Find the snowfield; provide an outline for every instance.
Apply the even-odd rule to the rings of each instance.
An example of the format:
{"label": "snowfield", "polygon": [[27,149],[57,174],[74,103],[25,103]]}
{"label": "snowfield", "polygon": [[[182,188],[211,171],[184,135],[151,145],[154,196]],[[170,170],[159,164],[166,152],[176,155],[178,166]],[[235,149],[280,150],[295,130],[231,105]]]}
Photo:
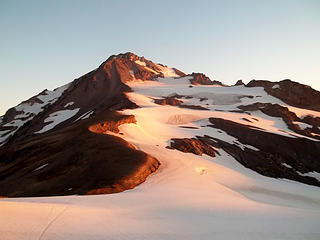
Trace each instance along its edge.
{"label": "snowfield", "polygon": [[[288,129],[282,119],[274,118],[257,111],[250,114],[230,112],[239,106],[251,104],[258,101],[276,103],[286,106],[283,102],[269,95],[261,88],[202,86],[189,87],[188,77],[179,79],[169,78],[161,79],[157,82],[134,82],[129,84],[134,91],[126,95],[141,108],[121,111],[123,114],[134,114],[138,123],[121,125],[119,136],[143,151],[157,158],[161,163],[161,167],[142,184],[132,190],[110,195],[1,199],[0,204],[0,240],[95,240],[110,239],[123,240],[127,239],[174,240],[182,239],[253,240],[320,240],[320,188],[288,180],[265,177],[243,166],[222,149],[218,149],[220,154],[213,158],[206,155],[200,156],[166,148],[171,138],[192,137],[205,134],[255,150],[252,146],[241,144],[237,139],[218,129],[207,127],[209,117],[225,118],[243,124],[260,127],[265,131],[290,137],[304,137]],[[155,104],[153,99],[176,94],[194,96],[188,99],[193,105],[202,104],[210,110],[196,110]],[[62,116],[70,117],[73,113],[63,112],[50,117],[51,124],[56,124]],[[310,114],[310,111],[294,108],[302,116]],[[309,176],[319,177],[319,173],[313,172]],[[239,97],[244,95],[253,96],[253,98]],[[251,123],[242,119],[252,119]],[[205,96],[208,100],[200,101]],[[92,113],[85,113],[82,118]],[[186,126],[195,128],[180,128]]]}
{"label": "snowfield", "polygon": [[74,108],[76,109],[68,110],[68,109],[66,110],[58,111],[51,114],[50,115],[50,116],[43,121],[46,123],[50,123],[46,125],[42,128],[42,129],[34,133],[43,133],[52,129],[57,125],[63,122],[77,114],[79,110],[79,108]]}

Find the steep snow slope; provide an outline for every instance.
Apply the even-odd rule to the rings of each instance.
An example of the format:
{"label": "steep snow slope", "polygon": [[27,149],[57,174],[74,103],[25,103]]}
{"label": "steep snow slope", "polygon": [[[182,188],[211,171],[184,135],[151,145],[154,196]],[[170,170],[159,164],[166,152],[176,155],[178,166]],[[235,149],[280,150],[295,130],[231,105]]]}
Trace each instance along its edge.
{"label": "steep snow slope", "polygon": [[[146,182],[132,190],[110,195],[38,198],[2,199],[0,203],[0,232],[4,239],[122,239],[255,239],[307,239],[320,240],[320,188],[288,180],[265,177],[246,168],[220,147],[215,150],[219,152],[215,157],[185,153],[172,149],[168,149],[172,138],[189,138],[205,134],[212,135],[216,138],[238,145],[242,148],[250,148],[254,151],[259,151],[255,147],[244,144],[226,132],[208,125],[208,117],[222,118],[253,127],[258,127],[263,131],[285,137],[289,139],[301,137],[315,142],[319,140],[296,133],[289,129],[282,119],[266,115],[259,111],[239,112],[238,106],[251,104],[258,101],[286,105],[279,100],[269,95],[261,88],[202,86],[189,87],[189,78],[185,77],[180,79],[166,78],[159,78],[157,82],[132,82],[127,84],[135,91],[126,95],[141,108],[121,111],[122,113],[135,115],[137,122],[120,126],[120,134],[111,133],[123,138],[141,150],[162,161],[159,170],[148,178]],[[179,97],[188,105],[201,105],[209,110],[202,110],[155,104],[154,99],[180,94],[187,97]]]}

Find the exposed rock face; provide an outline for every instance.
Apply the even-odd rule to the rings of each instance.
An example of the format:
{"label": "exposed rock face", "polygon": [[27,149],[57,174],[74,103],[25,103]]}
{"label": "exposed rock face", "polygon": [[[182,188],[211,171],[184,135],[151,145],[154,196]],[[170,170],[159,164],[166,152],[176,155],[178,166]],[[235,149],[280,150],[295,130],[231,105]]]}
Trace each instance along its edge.
{"label": "exposed rock face", "polygon": [[245,85],[242,80],[238,80],[235,85],[236,86]]}
{"label": "exposed rock face", "polygon": [[162,105],[168,105],[177,106],[182,104],[183,102],[184,101],[179,100],[174,97],[166,97],[161,99],[156,99],[153,101],[157,104]]}
{"label": "exposed rock face", "polygon": [[17,111],[15,108],[11,108],[9,109],[8,109],[6,113],[3,117],[3,123],[6,123],[11,121],[14,120],[15,116],[20,114],[22,112]]}
{"label": "exposed rock face", "polygon": [[[304,116],[300,121],[308,124],[312,126],[312,129],[310,131],[317,134],[320,134],[320,117],[315,117],[308,115],[309,116]],[[318,137],[316,136],[315,136],[313,137]]]}
{"label": "exposed rock face", "polygon": [[90,190],[86,194],[90,195],[95,194],[106,194],[115,193],[123,191],[134,188],[135,187],[145,181],[145,180],[150,174],[154,172],[159,168],[160,164],[157,160],[149,155],[144,155],[146,156],[142,156],[144,161],[144,163],[140,165],[136,170],[131,173],[125,175],[111,185],[109,185]]}
{"label": "exposed rock face", "polygon": [[263,175],[276,178],[286,178],[312,185],[320,186],[320,182],[314,178],[306,176],[302,176],[301,174],[314,171],[320,172],[320,163],[318,160],[318,155],[320,151],[320,142],[311,140],[304,138],[293,138],[266,132],[251,128],[248,126],[233,122],[228,120],[216,118],[210,118],[209,120],[214,128],[218,128],[226,132],[230,135],[238,139],[241,143],[250,145],[260,150],[256,151],[249,148],[243,150],[237,145],[220,140],[211,136],[218,144],[222,148],[243,165]]}
{"label": "exposed rock face", "polygon": [[[296,114],[292,112],[286,107],[284,107],[278,104],[264,103],[254,103],[254,104],[243,106],[238,106],[239,109],[246,111],[255,111],[259,110],[268,115],[274,117],[278,117],[282,118],[287,125],[290,130],[292,130],[297,133],[310,137],[318,139],[320,139],[320,136],[315,135],[312,133],[314,133],[318,134],[320,131],[318,127],[320,122],[320,118],[314,118],[310,116],[300,119]],[[294,122],[301,122],[309,124],[312,126],[312,129],[302,129]]]}
{"label": "exposed rock face", "polygon": [[[138,78],[142,80],[152,80],[158,77],[162,77],[160,73],[154,72],[159,69],[157,69],[156,64],[143,58],[141,58],[136,55],[132,53],[126,53],[124,54],[114,55],[108,58],[106,62],[102,63],[99,68],[103,68],[105,72],[110,74],[111,77],[112,73],[112,69],[114,68],[121,78],[121,82],[125,83],[126,82],[131,81],[135,78]],[[145,66],[138,64],[136,61],[143,63],[154,71],[150,71],[145,68]],[[130,74],[130,70],[132,71]]]}
{"label": "exposed rock face", "polygon": [[[105,112],[97,115],[93,118],[81,121],[74,125],[40,136],[36,135],[29,139],[6,145],[0,149],[0,195],[8,197],[45,196],[79,194],[113,193],[132,188],[144,181],[148,175],[156,170],[159,166],[159,162],[154,158],[141,151],[136,150],[132,145],[117,137],[103,134],[107,130],[118,132],[117,128],[120,124],[128,122],[134,122],[133,116],[124,116],[110,112]],[[103,125],[102,129],[94,127],[98,125]],[[95,131],[88,131],[89,128]]]}
{"label": "exposed rock face", "polygon": [[213,80],[215,81],[211,81],[209,77],[208,77],[202,73],[196,73],[192,72],[194,73],[187,75],[193,77],[190,81],[191,84],[196,85],[218,85],[223,86],[223,84],[219,81]]}
{"label": "exposed rock face", "polygon": [[185,108],[197,110],[210,110],[206,108],[199,105],[189,105],[183,104],[182,106],[182,104],[178,106],[181,108]]}
{"label": "exposed rock face", "polygon": [[[114,55],[108,58],[108,59],[105,63],[113,60],[120,66],[119,70],[121,69],[125,70],[126,69],[132,69],[132,74],[128,70],[129,75],[133,76],[138,79],[143,80],[153,80],[158,77],[164,77],[163,70],[163,68],[168,66],[166,66],[161,64],[156,64],[151,61],[144,58],[145,57],[140,57],[130,52],[129,52],[122,54]],[[186,76],[186,74],[179,70],[175,68],[171,68],[175,73],[176,74],[181,77]],[[131,81],[132,80],[126,73],[127,81]]]}
{"label": "exposed rock face", "polygon": [[100,134],[108,134],[108,131],[116,133],[119,133],[119,131],[118,127],[123,124],[132,123],[136,123],[136,120],[134,116],[132,115],[123,115],[125,116],[121,116],[121,118],[113,120],[109,120],[105,122],[101,122],[96,124],[94,124],[88,127],[89,131]]}
{"label": "exposed rock face", "polygon": [[175,68],[172,69],[176,72],[175,73],[181,77],[187,76],[185,73]]}
{"label": "exposed rock face", "polygon": [[181,139],[177,138],[173,138],[172,140],[171,138],[170,148],[172,149],[176,149],[180,151],[185,152],[193,153],[197,155],[207,154],[208,155],[212,157],[214,157],[216,152],[213,147],[204,141],[194,138],[183,138]]}
{"label": "exposed rock face", "polygon": [[294,106],[313,110],[320,111],[320,92],[313,89],[310,86],[304,85],[287,79],[279,82],[273,82],[262,80],[252,80],[245,86],[250,87],[264,87],[265,91],[269,94],[280,99],[284,102],[290,105]]}
{"label": "exposed rock face", "polygon": [[187,108],[197,110],[208,110],[207,108],[197,105],[191,105],[183,104],[182,105],[183,101],[176,98],[176,97],[181,98],[188,98],[188,96],[174,95],[176,96],[163,97],[165,98],[160,99],[156,99],[153,101],[157,104],[162,105],[166,105],[177,106],[181,108]]}

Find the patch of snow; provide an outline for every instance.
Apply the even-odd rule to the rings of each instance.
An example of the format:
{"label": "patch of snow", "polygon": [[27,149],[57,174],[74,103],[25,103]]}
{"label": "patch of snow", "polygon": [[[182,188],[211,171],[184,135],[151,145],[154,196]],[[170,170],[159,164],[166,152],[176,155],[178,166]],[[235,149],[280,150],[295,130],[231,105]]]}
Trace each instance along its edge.
{"label": "patch of snow", "polygon": [[8,123],[3,125],[3,126],[8,127],[16,127],[20,128],[26,121],[18,119],[17,120],[15,119]]}
{"label": "patch of snow", "polygon": [[52,129],[57,125],[76,115],[79,110],[79,108],[75,108],[77,109],[69,110],[63,110],[55,112],[49,115],[50,116],[43,121],[46,123],[50,123],[46,125],[42,128],[42,129],[34,133],[43,133]]}
{"label": "patch of snow", "polygon": [[298,171],[297,172],[298,174],[302,176],[306,176],[311,177],[317,179],[320,183],[320,173],[319,173],[315,171],[306,173],[302,173]]}
{"label": "patch of snow", "polygon": [[14,133],[18,131],[21,126],[23,126],[24,123],[30,119],[28,119],[24,121],[22,120],[12,120],[12,121],[8,123],[3,125],[5,127],[14,127],[10,130],[4,132],[6,133],[0,132],[2,133],[0,139],[0,146],[4,145],[14,134]]}
{"label": "patch of snow", "polygon": [[75,120],[75,122],[81,120],[89,118],[94,112],[94,110],[90,110],[92,111],[89,111],[83,114]]}
{"label": "patch of snow", "polygon": [[10,131],[13,133],[9,134],[8,134],[0,136],[0,147],[4,145],[7,141],[16,131],[17,130],[13,131]]}
{"label": "patch of snow", "polygon": [[[16,130],[15,131],[11,130],[3,130],[5,131],[0,131],[0,146],[1,146],[6,143],[6,142],[13,134]],[[12,134],[9,134],[10,133]]]}
{"label": "patch of snow", "polygon": [[293,123],[298,125],[300,128],[300,129],[304,130],[308,128],[313,128],[313,126],[303,122],[298,122],[297,121],[293,122]]}
{"label": "patch of snow", "polygon": [[293,167],[285,163],[283,163],[281,164],[287,168],[291,168]]}
{"label": "patch of snow", "polygon": [[285,106],[288,107],[289,111],[293,112],[301,119],[302,119],[307,116],[310,116],[314,118],[315,117],[320,117],[320,113],[319,111],[315,111],[306,109],[298,108],[299,107]]}
{"label": "patch of snow", "polygon": [[14,108],[18,111],[24,112],[23,113],[15,117],[18,118],[26,117],[26,115],[34,114],[34,116],[40,112],[42,111],[43,107],[49,104],[51,104],[57,101],[64,91],[69,87],[70,83],[56,89],[52,91],[48,90],[45,91],[44,94],[38,95],[36,98],[42,101],[44,103],[38,103],[36,102],[32,104],[33,103],[22,103]]}
{"label": "patch of snow", "polygon": [[159,72],[161,72],[164,76],[166,78],[181,77],[177,74],[176,74],[175,70],[166,66],[161,66],[163,65],[156,64],[156,65],[159,70]]}
{"label": "patch of snow", "polygon": [[259,149],[253,146],[246,144],[241,143],[238,139],[230,135],[226,132],[220,129],[212,127],[212,123],[207,119],[203,119],[194,123],[200,128],[193,131],[189,131],[191,132],[189,133],[193,132],[193,134],[202,136],[207,135],[221,140],[226,142],[235,144],[241,148],[243,151],[246,148],[256,151],[260,151]]}
{"label": "patch of snow", "polygon": [[147,67],[145,67],[145,69],[152,72],[156,74],[158,74],[160,73],[156,71],[151,68]]}
{"label": "patch of snow", "polygon": [[71,83],[69,83],[67,84],[55,89],[52,91],[48,90],[44,92],[46,93],[38,96],[36,97],[41,100],[43,103],[43,105],[47,105],[49,103],[51,104],[57,101],[60,96],[62,95],[65,90],[67,90]]}
{"label": "patch of snow", "polygon": [[142,66],[146,67],[146,63],[142,61],[138,60],[136,60],[135,63]]}
{"label": "patch of snow", "polygon": [[44,168],[44,167],[48,166],[48,163],[45,164],[33,170],[33,172],[37,171]]}
{"label": "patch of snow", "polygon": [[274,84],[276,85],[273,85],[272,89],[280,89],[280,85],[278,84]]}
{"label": "patch of snow", "polygon": [[[158,74],[160,73],[156,71],[151,68],[147,67],[146,63],[142,61],[138,60],[136,60],[135,63],[141,66],[142,66],[147,70],[152,72],[156,74]],[[132,75],[131,72],[130,74]]]}
{"label": "patch of snow", "polygon": [[89,112],[89,113],[82,117],[82,119],[86,119],[90,117],[94,112],[93,110]]}
{"label": "patch of snow", "polygon": [[12,131],[10,130],[3,130],[5,131],[0,131],[0,136],[6,135],[8,133]]}
{"label": "patch of snow", "polygon": [[38,95],[36,98],[41,101],[41,103],[37,102],[29,103],[22,103],[16,106],[15,110],[22,113],[15,116],[15,119],[10,122],[2,126],[6,126],[15,127],[13,128],[15,129],[11,130],[11,134],[9,134],[2,138],[1,136],[0,141],[0,143],[4,144],[5,140],[6,141],[27,122],[31,120],[38,114],[42,111],[45,106],[52,104],[58,100],[58,99],[62,94],[70,85],[70,83],[56,89],[52,91],[47,90],[42,94]]}
{"label": "patch of snow", "polygon": [[[316,139],[304,136],[305,135],[298,134],[288,128],[287,124],[284,122],[282,118],[278,117],[274,117],[267,115],[260,111],[253,111],[255,112],[251,112],[253,117],[259,118],[259,123],[253,125],[257,127],[258,127],[271,132],[289,137],[297,137],[306,138],[314,141],[318,141]],[[248,125],[252,125],[251,123],[248,123]]]}
{"label": "patch of snow", "polygon": [[71,106],[75,103],[73,101],[68,103],[66,104],[65,104],[64,108],[69,107],[67,106]]}
{"label": "patch of snow", "polygon": [[244,147],[255,151],[259,151],[261,150],[253,146],[247,144],[243,144],[240,142]]}

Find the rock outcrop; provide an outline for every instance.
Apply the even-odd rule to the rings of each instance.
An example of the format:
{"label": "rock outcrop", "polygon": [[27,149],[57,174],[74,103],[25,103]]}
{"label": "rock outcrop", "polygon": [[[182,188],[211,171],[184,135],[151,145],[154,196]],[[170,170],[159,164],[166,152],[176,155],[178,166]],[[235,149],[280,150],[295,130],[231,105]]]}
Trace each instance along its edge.
{"label": "rock outcrop", "polygon": [[218,85],[223,86],[223,84],[219,81],[214,80],[213,82],[209,77],[208,78],[205,74],[201,73],[196,73],[192,72],[194,73],[187,75],[192,77],[192,79],[190,79],[190,83],[194,85]]}
{"label": "rock outcrop", "polygon": [[204,141],[202,141],[196,138],[181,138],[183,139],[176,138],[171,139],[171,140],[169,148],[172,149],[176,149],[183,152],[193,153],[197,155],[207,154],[208,155],[212,157],[214,157],[216,153],[216,151],[211,145]]}
{"label": "rock outcrop", "polygon": [[209,120],[212,125],[207,125],[222,130],[239,141],[239,143],[228,142],[214,136],[210,136],[206,135],[193,138],[173,138],[167,148],[174,149],[184,152],[199,155],[206,154],[212,157],[216,157],[216,154],[220,155],[219,149],[223,149],[235,159],[244,166],[266,176],[276,178],[285,178],[316,186],[320,186],[320,181],[306,174],[312,172],[320,172],[320,162],[316,160],[320,149],[320,142],[310,140],[306,138],[300,138],[288,137],[263,131],[255,128],[228,120],[219,118],[210,118]]}
{"label": "rock outcrop", "polygon": [[238,86],[245,85],[242,80],[238,80],[235,85],[236,86]]}
{"label": "rock outcrop", "polygon": [[153,101],[157,104],[162,105],[166,105],[177,106],[181,108],[185,108],[197,110],[210,110],[206,108],[199,105],[195,105],[183,104],[183,101],[176,98],[177,97],[184,98],[188,98],[188,96],[180,96],[179,95],[175,96],[165,97],[160,99],[156,99]]}
{"label": "rock outcrop", "polygon": [[164,98],[160,99],[156,99],[153,101],[157,104],[161,105],[165,105],[178,106],[182,104],[184,102],[174,97],[166,97]]}
{"label": "rock outcrop", "polygon": [[[320,129],[318,127],[320,122],[320,118],[318,117],[313,117],[309,116],[302,118],[297,117],[297,115],[289,110],[287,107],[282,106],[278,104],[264,103],[253,103],[255,104],[238,106],[239,109],[246,111],[255,111],[259,110],[264,113],[270,116],[274,117],[278,117],[282,118],[284,122],[285,122],[289,129],[299,134],[303,135],[320,140],[320,136],[316,135],[320,133]],[[305,123],[311,125],[312,129],[303,129],[296,123],[298,122]]]}
{"label": "rock outcrop", "polygon": [[226,132],[230,135],[236,138],[242,143],[255,147],[258,151],[248,148],[243,149],[235,144],[229,143],[216,138],[212,135],[211,137],[218,145],[243,165],[263,175],[276,178],[285,178],[316,186],[320,186],[320,182],[311,177],[302,174],[315,171],[320,173],[320,163],[318,160],[318,154],[320,151],[320,142],[310,140],[306,138],[300,138],[288,137],[259,130],[251,127],[227,120],[218,118],[210,118],[209,120],[213,128],[218,128]]}
{"label": "rock outcrop", "polygon": [[132,188],[146,180],[146,177],[158,168],[160,164],[158,160],[141,151],[135,149],[135,147],[118,137],[106,134],[106,130],[117,132],[119,125],[129,122],[134,122],[133,116],[125,116],[114,113],[110,111],[106,111],[89,119],[81,121],[71,126],[40,136],[35,135],[32,137],[12,144],[8,144],[0,149],[0,196],[12,197],[51,196],[60,195],[83,194],[114,193]]}
{"label": "rock outcrop", "polygon": [[302,84],[287,79],[279,82],[272,82],[264,80],[252,80],[245,86],[250,87],[263,87],[267,93],[273,96],[278,98],[284,102],[290,105],[302,108],[310,109],[311,110],[320,111],[320,92],[313,89],[310,86]]}

